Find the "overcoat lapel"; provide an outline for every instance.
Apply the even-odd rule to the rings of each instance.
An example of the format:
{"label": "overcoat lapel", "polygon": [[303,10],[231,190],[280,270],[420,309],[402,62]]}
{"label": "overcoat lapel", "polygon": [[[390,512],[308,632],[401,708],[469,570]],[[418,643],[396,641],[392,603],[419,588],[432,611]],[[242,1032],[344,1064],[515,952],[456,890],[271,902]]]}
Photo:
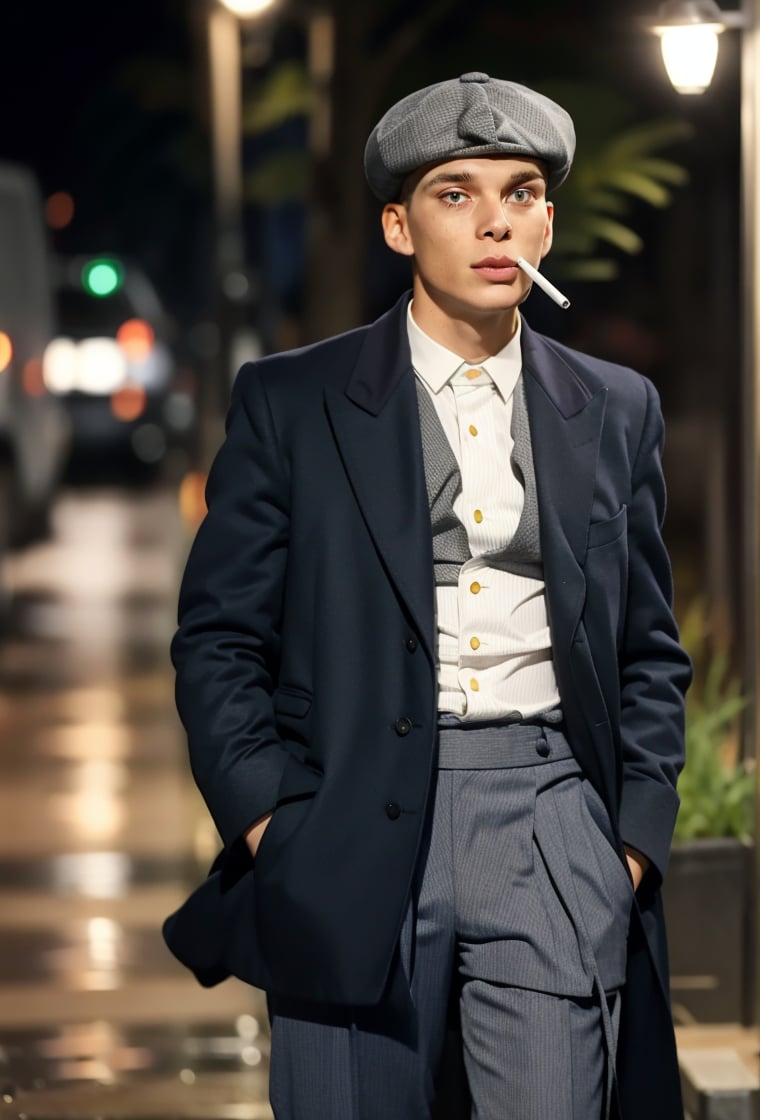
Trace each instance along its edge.
{"label": "overcoat lapel", "polygon": [[546,591],[556,653],[563,655],[569,650],[583,607],[585,592],[583,568],[592,506],[601,433],[607,397],[605,388],[593,395],[549,342],[532,331],[523,323],[522,341],[525,391],[531,434],[538,498]]}
{"label": "overcoat lapel", "polygon": [[425,481],[417,400],[406,326],[407,296],[370,328],[345,390],[326,389],[326,406],[338,447],[361,512],[391,579],[409,611],[433,665],[435,661],[434,611],[435,607],[431,525]]}
{"label": "overcoat lapel", "polygon": [[[363,516],[392,581],[407,606],[433,663],[435,654],[432,540],[415,388],[406,325],[406,295],[369,330],[345,390],[326,389],[326,405],[340,453]],[[555,647],[561,656],[568,653],[583,607],[585,588],[583,569],[607,391],[592,394],[549,341],[535,334],[523,321],[522,339],[525,393],[531,433],[541,525],[541,539],[548,604]]]}

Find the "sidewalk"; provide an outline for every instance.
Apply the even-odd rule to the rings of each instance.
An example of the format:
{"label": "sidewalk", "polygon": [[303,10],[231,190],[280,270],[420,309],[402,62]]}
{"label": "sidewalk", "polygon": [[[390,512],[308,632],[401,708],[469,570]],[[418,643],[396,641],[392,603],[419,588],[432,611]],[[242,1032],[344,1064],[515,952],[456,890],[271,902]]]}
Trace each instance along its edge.
{"label": "sidewalk", "polygon": [[737,1024],[679,1026],[676,1031],[684,1094],[684,1102],[688,1120],[758,1120],[760,1116],[760,1038],[757,1028],[744,1028]]}

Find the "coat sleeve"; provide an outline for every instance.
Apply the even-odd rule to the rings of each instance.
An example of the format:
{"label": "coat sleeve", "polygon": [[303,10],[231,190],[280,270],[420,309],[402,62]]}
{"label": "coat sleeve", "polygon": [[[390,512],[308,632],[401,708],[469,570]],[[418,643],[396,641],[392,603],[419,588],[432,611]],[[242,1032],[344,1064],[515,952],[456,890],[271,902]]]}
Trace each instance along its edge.
{"label": "coat sleeve", "polygon": [[620,829],[623,841],[649,857],[655,877],[661,880],[666,868],[679,802],[675,782],[684,762],[684,696],[691,679],[691,663],[679,643],[677,627],[672,612],[672,575],[661,532],[665,509],[665,488],[661,465],[663,425],[658,396],[652,384],[645,380],[647,396],[645,419],[632,473],[632,498],[628,513],[629,581],[626,620],[620,657],[622,774]]}
{"label": "coat sleeve", "polygon": [[187,733],[192,771],[226,847],[234,843],[254,822],[274,807],[287,756],[277,734],[272,704],[279,656],[279,631],[288,540],[288,475],[277,441],[268,403],[255,366],[243,366],[236,380],[227,421],[227,437],[210,470],[206,494],[208,511],[190,552],[180,592],[178,628],[170,648],[176,672],[176,705]]}

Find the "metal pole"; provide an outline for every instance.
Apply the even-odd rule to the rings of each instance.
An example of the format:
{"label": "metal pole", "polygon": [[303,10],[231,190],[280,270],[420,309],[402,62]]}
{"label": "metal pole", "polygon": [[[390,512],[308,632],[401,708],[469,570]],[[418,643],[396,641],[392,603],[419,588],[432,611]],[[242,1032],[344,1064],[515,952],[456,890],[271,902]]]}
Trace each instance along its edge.
{"label": "metal pole", "polygon": [[239,236],[241,213],[241,64],[240,30],[237,18],[218,3],[210,8],[208,16],[208,37],[209,47],[215,202],[217,225],[220,234],[217,265],[223,268],[231,262],[238,265],[240,254]]}
{"label": "metal pole", "polygon": [[[757,699],[760,664],[760,595],[757,590],[760,573],[760,306],[760,244],[758,222],[757,192],[760,187],[760,0],[742,0],[743,17],[741,75],[741,128],[742,338],[742,377],[744,486],[743,497],[744,542],[742,606],[747,623],[744,641],[744,674],[745,688],[752,701],[747,710],[744,728],[744,758],[755,760],[760,779],[760,722]],[[760,1009],[758,1005],[757,962],[760,955],[760,924],[758,878],[760,863],[756,841],[754,860],[755,865],[749,911],[753,926],[749,939],[746,1019],[760,1023]],[[756,801],[757,824],[756,837],[760,837],[760,784]]]}
{"label": "metal pole", "polygon": [[241,77],[241,57],[240,28],[237,18],[220,4],[209,0],[207,14],[210,108],[215,214],[214,244],[215,302],[219,344],[217,357],[205,390],[201,421],[202,441],[201,453],[204,466],[208,466],[222,439],[224,415],[229,394],[232,339],[235,325],[234,312],[223,290],[226,276],[241,269],[243,258],[242,230]]}

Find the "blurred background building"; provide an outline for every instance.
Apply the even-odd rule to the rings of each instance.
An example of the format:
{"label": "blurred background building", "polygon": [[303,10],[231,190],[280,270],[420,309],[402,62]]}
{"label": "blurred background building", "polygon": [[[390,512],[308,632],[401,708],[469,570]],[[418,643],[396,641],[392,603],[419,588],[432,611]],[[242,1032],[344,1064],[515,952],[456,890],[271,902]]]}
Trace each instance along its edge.
{"label": "blurred background building", "polygon": [[760,71],[756,0],[744,0],[743,27],[722,33],[713,83],[704,95],[681,96],[664,73],[650,0],[508,3],[442,0],[257,0],[135,0],[123,8],[79,0],[67,6],[5,5],[0,17],[2,122],[0,145],[0,552],[3,564],[0,660],[0,1092],[0,1115],[266,1116],[266,1016],[242,986],[197,992],[163,951],[159,923],[215,852],[216,838],[191,785],[173,706],[167,649],[182,561],[203,509],[202,482],[219,441],[231,382],[242,361],[352,327],[380,314],[410,282],[406,264],[386,250],[360,162],[366,135],[383,110],[411,89],[474,69],[524,82],[560,100],[575,117],[579,142],[575,170],[556,198],[557,237],[545,270],[573,300],[568,314],[535,293],[525,307],[530,324],[570,345],[639,369],[658,386],[667,420],[668,542],[674,564],[678,615],[698,670],[690,710],[690,768],[669,890],[674,1006],[687,1073],[695,1050],[731,1053],[721,1068],[743,1094],[756,1091],[756,950],[754,836],[757,644],[757,245],[754,212],[757,117],[751,78]]}

